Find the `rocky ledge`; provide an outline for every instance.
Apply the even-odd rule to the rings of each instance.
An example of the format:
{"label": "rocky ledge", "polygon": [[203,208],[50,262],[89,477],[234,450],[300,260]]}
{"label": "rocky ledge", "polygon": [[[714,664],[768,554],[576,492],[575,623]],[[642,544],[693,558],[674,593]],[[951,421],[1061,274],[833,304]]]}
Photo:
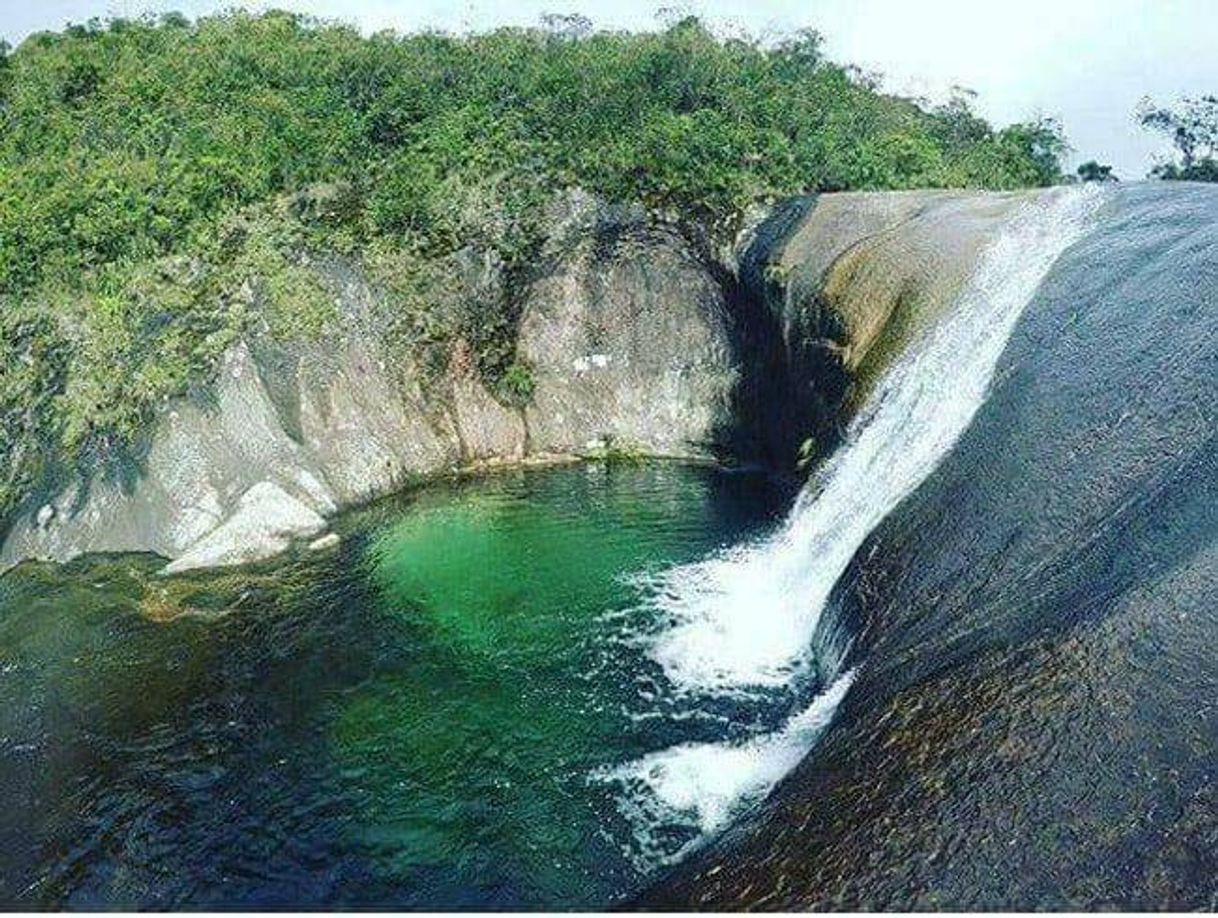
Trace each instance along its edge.
{"label": "rocky ledge", "polygon": [[528,401],[510,406],[494,398],[476,371],[468,343],[454,341],[439,373],[393,344],[386,332],[382,292],[349,261],[336,257],[314,264],[339,290],[339,320],[319,340],[283,342],[267,334],[247,336],[230,349],[212,386],[164,407],[139,463],[114,461],[43,494],[31,494],[8,525],[0,553],[0,571],[28,558],[63,561],[88,552],[151,551],[170,559],[166,572],[254,561],[277,553],[297,539],[316,540],[336,512],[400,488],[416,479],[479,463],[615,452],[760,461],[791,471],[801,442],[830,447],[854,397],[933,306],[943,303],[968,274],[978,251],[1021,196],[962,192],[850,193],[784,202],[766,213],[725,253],[636,208],[612,207],[574,191],[556,203],[551,235],[533,278],[509,295],[494,260],[471,253],[454,284],[468,298],[517,296],[516,355],[533,376]]}

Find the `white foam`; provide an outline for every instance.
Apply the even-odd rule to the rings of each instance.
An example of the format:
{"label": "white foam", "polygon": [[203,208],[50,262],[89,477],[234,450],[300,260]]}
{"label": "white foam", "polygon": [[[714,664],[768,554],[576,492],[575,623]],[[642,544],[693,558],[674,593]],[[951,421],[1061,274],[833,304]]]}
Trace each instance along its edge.
{"label": "white foam", "polygon": [[676,686],[698,691],[729,691],[751,686],[779,686],[807,663],[820,614],[832,588],[872,529],[927,477],[967,427],[984,398],[999,357],[1019,315],[1061,252],[1081,236],[1101,197],[1089,190],[1063,190],[1022,206],[986,250],[954,307],[884,375],[865,407],[849,428],[845,442],[807,485],[783,527],[767,539],[663,572],[646,584],[655,607],[669,625],[654,637],[650,652]]}
{"label": "white foam", "polygon": [[[632,824],[642,867],[677,859],[702,837],[720,830],[741,808],[763,796],[808,753],[851,686],[856,670],[836,675],[849,647],[849,636],[829,628],[822,647],[813,647],[821,614],[833,587],[870,531],[932,472],[970,423],[983,402],[999,358],[1020,314],[1061,252],[1081,236],[1103,197],[1091,188],[1056,192],[1021,208],[983,254],[965,290],[941,320],[888,371],[848,431],[844,444],[805,487],[784,525],[771,536],[638,581],[664,627],[648,639],[647,651],[688,699],[727,694],[770,696],[818,656],[819,675],[835,680],[802,711],[777,730],[741,743],[683,743],[600,773],[623,786],[618,805]],[[683,826],[699,834],[673,849],[671,826]]]}
{"label": "white foam", "polygon": [[[781,729],[736,745],[721,743],[688,743],[666,749],[600,773],[601,778],[618,782],[646,812],[646,820],[635,820],[637,830],[654,836],[659,827],[676,823],[696,827],[703,835],[718,831],[743,807],[761,798],[806,755],[828,723],[854,680],[854,670],[841,676],[807,708],[791,718]],[[645,852],[659,847],[647,837],[638,839]]]}

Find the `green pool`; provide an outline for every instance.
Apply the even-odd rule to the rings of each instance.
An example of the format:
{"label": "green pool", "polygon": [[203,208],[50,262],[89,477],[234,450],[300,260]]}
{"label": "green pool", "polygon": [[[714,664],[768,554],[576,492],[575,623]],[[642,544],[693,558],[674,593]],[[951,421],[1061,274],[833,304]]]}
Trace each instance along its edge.
{"label": "green pool", "polygon": [[291,555],[259,568],[162,579],[159,559],[137,556],[85,559],[62,568],[28,565],[0,579],[0,867],[0,903],[86,907],[335,905],[415,907],[573,907],[606,904],[628,894],[698,834],[679,820],[645,827],[629,789],[603,777],[607,769],[679,743],[747,736],[783,714],[754,701],[693,699],[673,690],[647,653],[648,637],[664,624],[640,597],[639,574],[690,561],[768,529],[791,495],[760,476],[670,463],[577,466],[494,475],[415,491],[339,520],[342,545],[331,553]]}

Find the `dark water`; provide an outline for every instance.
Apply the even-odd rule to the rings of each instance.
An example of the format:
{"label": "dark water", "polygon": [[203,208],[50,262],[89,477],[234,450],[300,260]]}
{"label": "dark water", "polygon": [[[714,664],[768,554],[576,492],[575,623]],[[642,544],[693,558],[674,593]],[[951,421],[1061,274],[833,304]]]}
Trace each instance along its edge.
{"label": "dark water", "polygon": [[243,907],[302,905],[486,908],[604,904],[637,888],[644,865],[611,787],[588,778],[594,771],[698,734],[717,739],[726,728],[712,718],[700,727],[653,714],[664,704],[660,673],[630,638],[640,627],[637,595],[622,576],[688,560],[757,532],[791,496],[756,476],[668,464],[577,467],[498,475],[418,492],[346,518],[338,552],[292,557],[253,570],[159,579],[155,558],[127,556],[17,569],[0,584],[0,904],[63,907]]}
{"label": "dark water", "polygon": [[715,850],[660,881],[651,897],[671,904],[870,908],[1215,908],[1218,904],[1218,334],[1218,187],[1148,184],[1114,191],[1093,233],[1065,253],[1026,309],[1002,357],[988,400],[938,470],[871,534],[834,592],[832,617],[847,620],[857,637],[850,662],[861,669],[833,728],[758,814]]}

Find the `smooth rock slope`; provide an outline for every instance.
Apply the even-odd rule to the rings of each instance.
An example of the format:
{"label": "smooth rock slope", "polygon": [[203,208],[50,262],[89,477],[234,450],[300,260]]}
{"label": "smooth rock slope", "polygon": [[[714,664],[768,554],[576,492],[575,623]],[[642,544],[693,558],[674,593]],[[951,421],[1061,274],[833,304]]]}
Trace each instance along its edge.
{"label": "smooth rock slope", "polygon": [[858,675],[834,722],[811,753],[736,830],[658,881],[646,904],[674,908],[811,910],[1212,909],[1218,900],[1218,810],[1213,779],[1218,753],[1218,577],[1218,398],[1218,189],[1143,185],[1113,191],[1095,231],[1063,255],[1025,311],[999,363],[990,394],[968,430],[928,480],[870,534],[832,594],[824,621],[855,636],[846,662]]}

